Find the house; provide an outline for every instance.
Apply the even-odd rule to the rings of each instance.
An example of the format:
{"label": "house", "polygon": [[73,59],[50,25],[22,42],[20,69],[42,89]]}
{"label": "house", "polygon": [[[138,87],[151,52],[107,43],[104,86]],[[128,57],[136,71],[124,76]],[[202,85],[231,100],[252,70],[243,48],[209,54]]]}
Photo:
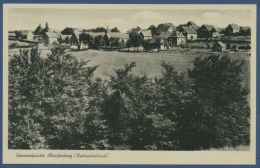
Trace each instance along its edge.
{"label": "house", "polygon": [[217,30],[214,26],[214,25],[203,24],[198,30],[198,36],[201,38],[217,37],[219,36],[218,28]]}
{"label": "house", "polygon": [[144,32],[144,30],[140,32],[140,34],[144,40],[152,39],[152,34],[151,30],[145,30]]}
{"label": "house", "polygon": [[162,50],[169,49],[169,45],[167,40],[163,37],[153,37],[149,43],[150,48],[155,49]]}
{"label": "house", "polygon": [[229,34],[234,33],[238,33],[240,30],[239,26],[236,24],[232,24],[234,23],[230,24],[229,24],[226,29],[226,33]]}
{"label": "house", "polygon": [[157,28],[156,35],[158,35],[162,33],[172,33],[174,30],[172,26],[165,24],[163,25],[161,25]]}
{"label": "house", "polygon": [[171,41],[171,44],[174,45],[179,45],[187,43],[186,42],[186,38],[182,33],[178,31],[174,31],[171,35],[170,37]]}
{"label": "house", "polygon": [[189,27],[186,27],[184,26],[180,28],[179,31],[180,32],[186,37],[186,41],[192,41],[197,39],[197,33],[193,28]]}
{"label": "house", "polygon": [[78,32],[74,32],[71,36],[70,41],[72,46],[73,45],[78,45],[79,43],[79,33]]}
{"label": "house", "polygon": [[118,32],[108,32],[110,33],[106,33],[104,36],[105,41],[106,40],[112,37],[113,38],[118,38],[120,43],[123,45],[125,45],[127,40],[128,40],[128,38],[125,34]]}
{"label": "house", "polygon": [[213,46],[212,49],[214,52],[222,52],[226,50],[226,48],[225,44],[220,41],[216,41]]}
{"label": "house", "polygon": [[20,38],[22,39],[33,40],[33,35],[32,31],[28,30],[21,30],[21,32],[20,30],[21,34]]}
{"label": "house", "polygon": [[200,27],[193,22],[194,21],[190,21],[186,24],[180,24],[176,29],[176,30],[180,30],[182,27],[186,27],[193,28],[196,32],[199,28]]}
{"label": "house", "polygon": [[171,36],[173,32],[165,32],[161,33],[157,36],[154,37],[161,37],[167,40],[168,44],[171,46],[172,45],[172,41],[173,41],[171,37]]}
{"label": "house", "polygon": [[47,42],[50,44],[52,44],[52,43],[57,41],[57,34],[56,33],[48,32],[44,32],[43,34],[43,38],[42,36],[44,42],[48,43]]}
{"label": "house", "polygon": [[72,35],[59,35],[58,38],[59,43],[62,44],[64,41],[66,43],[65,39],[68,38],[69,38],[69,42],[68,40],[67,43],[70,43],[70,38],[71,40]]}

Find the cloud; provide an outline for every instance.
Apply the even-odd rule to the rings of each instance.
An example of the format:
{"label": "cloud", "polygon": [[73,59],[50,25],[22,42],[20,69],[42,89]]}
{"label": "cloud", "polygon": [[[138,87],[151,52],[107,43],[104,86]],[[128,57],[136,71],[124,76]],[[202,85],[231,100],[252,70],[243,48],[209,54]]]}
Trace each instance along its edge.
{"label": "cloud", "polygon": [[227,15],[223,15],[219,13],[215,12],[207,12],[203,14],[203,18],[208,19],[217,19],[230,17]]}
{"label": "cloud", "polygon": [[149,22],[150,23],[156,21],[164,21],[168,19],[168,17],[158,13],[151,11],[144,11],[140,12],[132,16],[132,20],[134,21],[138,21],[140,23],[145,23]]}

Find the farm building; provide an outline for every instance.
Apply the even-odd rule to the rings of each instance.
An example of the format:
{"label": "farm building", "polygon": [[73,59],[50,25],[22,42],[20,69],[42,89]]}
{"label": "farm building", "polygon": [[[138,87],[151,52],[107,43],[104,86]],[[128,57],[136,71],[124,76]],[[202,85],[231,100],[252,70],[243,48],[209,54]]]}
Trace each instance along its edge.
{"label": "farm building", "polygon": [[217,30],[214,26],[214,25],[203,24],[198,30],[198,37],[202,38],[217,37],[219,36],[218,28]]}
{"label": "farm building", "polygon": [[28,30],[21,30],[21,32],[20,30],[21,34],[20,38],[22,39],[33,40],[33,35],[32,31]]}
{"label": "farm building", "polygon": [[56,33],[48,32],[44,32],[43,35],[43,40],[44,42],[48,42],[49,44],[53,44],[52,43],[57,41],[57,34]]}
{"label": "farm building", "polygon": [[169,44],[167,40],[165,39],[167,38],[161,37],[153,37],[149,43],[150,48],[161,50],[169,49]]}
{"label": "farm building", "polygon": [[186,41],[192,41],[197,39],[197,33],[193,28],[189,27],[186,27],[184,26],[180,28],[179,31],[180,32],[186,37]]}
{"label": "farm building", "polygon": [[143,38],[144,40],[151,39],[152,38],[152,34],[151,30],[146,30],[141,32],[140,33],[140,34]]}
{"label": "farm building", "polygon": [[186,38],[182,33],[178,31],[174,31],[171,35],[170,37],[172,41],[171,42],[172,45],[179,45],[187,43],[186,42]]}
{"label": "farm building", "polygon": [[128,39],[128,38],[125,34],[117,32],[108,32],[110,33],[106,33],[104,36],[105,41],[106,40],[112,37],[113,38],[119,38],[119,42],[123,45],[125,45],[125,44]]}
{"label": "farm building", "polygon": [[240,30],[239,26],[236,24],[232,24],[234,23],[230,24],[229,24],[226,29],[226,33],[228,34],[233,33],[238,33]]}
{"label": "farm building", "polygon": [[70,39],[71,45],[78,45],[79,41],[79,33],[78,32],[74,32],[71,37]]}
{"label": "farm building", "polygon": [[[65,42],[65,43],[69,44],[70,43],[70,38],[71,40],[72,35],[59,35],[58,38],[59,43],[61,44]],[[65,40],[69,39],[68,41]]]}
{"label": "farm building", "polygon": [[218,52],[222,52],[226,50],[226,48],[225,44],[220,41],[216,41],[213,46],[212,49],[213,51]]}

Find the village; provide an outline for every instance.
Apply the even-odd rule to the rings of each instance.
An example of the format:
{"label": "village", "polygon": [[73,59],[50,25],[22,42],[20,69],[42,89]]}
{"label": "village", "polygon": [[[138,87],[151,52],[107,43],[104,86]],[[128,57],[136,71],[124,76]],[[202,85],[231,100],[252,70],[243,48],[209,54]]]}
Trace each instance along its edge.
{"label": "village", "polygon": [[148,52],[171,51],[181,51],[181,49],[197,52],[245,52],[250,53],[251,45],[250,46],[251,38],[251,27],[243,27],[232,23],[223,28],[218,28],[213,25],[204,24],[200,26],[196,25],[193,21],[190,21],[185,24],[181,24],[177,26],[171,23],[163,23],[158,25],[157,27],[153,25],[146,29],[142,29],[141,27],[131,28],[125,33],[120,32],[116,27],[111,29],[102,27],[98,27],[93,29],[84,29],[67,27],[62,30],[56,30],[49,28],[47,21],[44,28],[39,24],[34,31],[32,30],[14,30],[8,32],[9,49],[22,48],[30,47],[38,44],[42,44],[42,46],[52,47],[56,45],[64,45],[73,51],[78,50],[96,49],[97,50],[129,52],[132,48],[136,52],[144,51]]}

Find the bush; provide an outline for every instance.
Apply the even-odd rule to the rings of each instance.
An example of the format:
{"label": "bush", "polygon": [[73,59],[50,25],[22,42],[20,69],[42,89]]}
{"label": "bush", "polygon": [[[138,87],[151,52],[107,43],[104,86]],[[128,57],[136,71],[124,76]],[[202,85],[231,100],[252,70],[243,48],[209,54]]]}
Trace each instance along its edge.
{"label": "bush", "polygon": [[8,47],[12,49],[14,48],[18,48],[19,47],[18,43],[14,42],[16,43],[13,43]]}

